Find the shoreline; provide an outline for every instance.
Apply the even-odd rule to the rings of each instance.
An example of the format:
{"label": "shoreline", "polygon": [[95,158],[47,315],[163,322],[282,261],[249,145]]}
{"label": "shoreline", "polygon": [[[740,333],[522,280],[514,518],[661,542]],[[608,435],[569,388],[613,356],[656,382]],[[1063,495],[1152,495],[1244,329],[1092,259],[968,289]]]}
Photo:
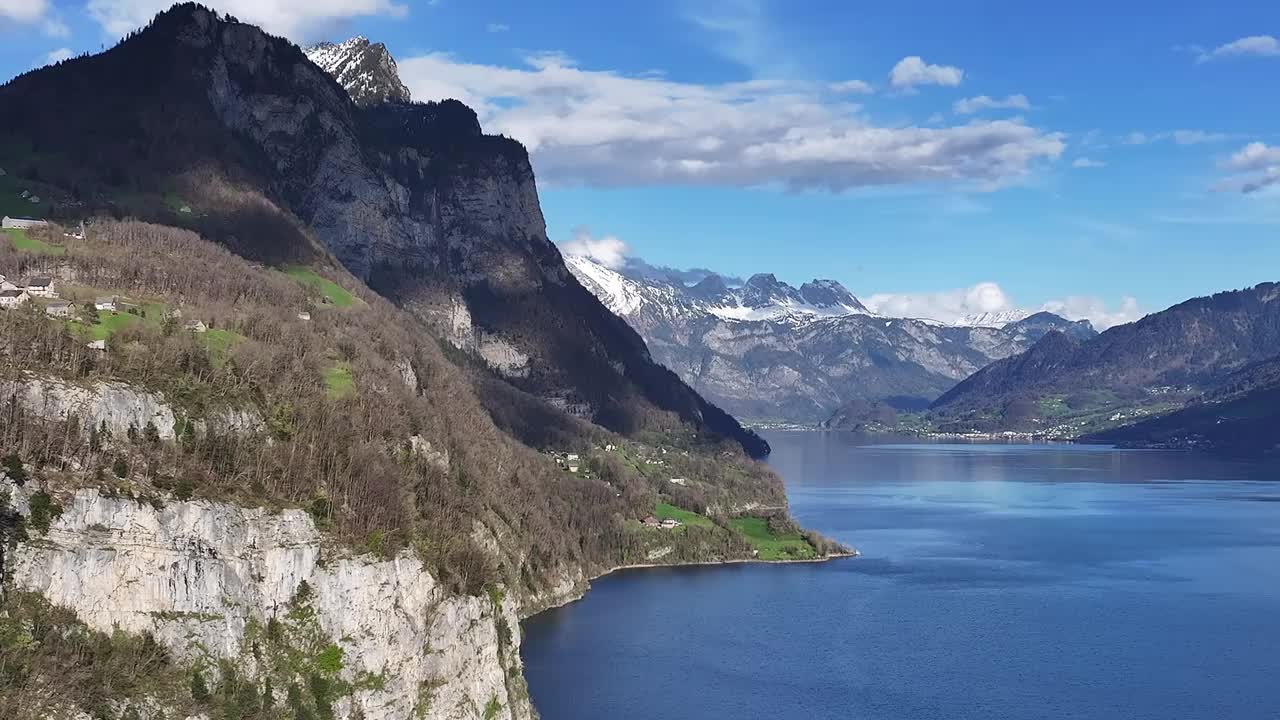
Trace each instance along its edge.
{"label": "shoreline", "polygon": [[801,564],[819,564],[837,560],[860,557],[860,552],[855,549],[846,553],[835,553],[820,557],[804,559],[774,560],[765,560],[757,558],[743,558],[724,560],[693,561],[676,563],[638,563],[615,566],[585,578],[586,586],[579,591],[558,601],[551,602],[534,613],[521,618],[521,623],[550,611],[562,608],[582,600],[591,589],[592,582],[616,573],[626,571],[665,568],[677,569],[681,568],[726,566],[748,564],[786,565]]}

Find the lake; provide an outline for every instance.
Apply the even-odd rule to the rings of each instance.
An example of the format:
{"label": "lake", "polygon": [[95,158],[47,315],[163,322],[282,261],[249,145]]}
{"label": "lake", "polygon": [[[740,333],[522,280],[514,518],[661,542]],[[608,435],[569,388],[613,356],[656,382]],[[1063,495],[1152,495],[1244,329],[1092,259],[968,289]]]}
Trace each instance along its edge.
{"label": "lake", "polygon": [[1184,453],[1116,450],[1088,446],[896,443],[842,433],[771,433],[772,465],[786,481],[793,513],[801,524],[860,548],[863,557],[821,564],[753,565],[627,571],[599,580],[584,600],[526,621],[523,651],[532,699],[544,720],[688,718],[991,719],[1242,720],[1280,717],[1280,487],[1280,466],[1274,462],[1237,462]]}

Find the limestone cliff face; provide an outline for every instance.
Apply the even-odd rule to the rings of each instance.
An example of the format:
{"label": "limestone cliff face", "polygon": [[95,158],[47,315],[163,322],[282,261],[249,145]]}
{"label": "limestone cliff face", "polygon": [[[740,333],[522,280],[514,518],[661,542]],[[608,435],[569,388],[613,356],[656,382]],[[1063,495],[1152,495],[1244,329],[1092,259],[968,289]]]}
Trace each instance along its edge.
{"label": "limestone cliff face", "polygon": [[[334,706],[338,716],[388,720],[534,717],[520,674],[518,615],[514,600],[448,594],[411,554],[389,559],[346,555],[326,546],[307,513],[293,509],[277,513],[204,501],[165,503],[162,509],[130,500],[104,497],[95,490],[79,490],[46,534],[20,544],[6,557],[4,573],[8,588],[38,592],[53,604],[71,609],[91,627],[108,632],[115,627],[134,633],[150,632],[182,660],[198,665],[226,658],[251,676],[255,669],[247,638],[274,618],[283,618],[304,591],[322,634],[342,651],[342,676],[357,689]],[[19,512],[25,512],[30,490],[0,481],[0,491],[9,491]],[[379,683],[359,682],[374,676]]]}

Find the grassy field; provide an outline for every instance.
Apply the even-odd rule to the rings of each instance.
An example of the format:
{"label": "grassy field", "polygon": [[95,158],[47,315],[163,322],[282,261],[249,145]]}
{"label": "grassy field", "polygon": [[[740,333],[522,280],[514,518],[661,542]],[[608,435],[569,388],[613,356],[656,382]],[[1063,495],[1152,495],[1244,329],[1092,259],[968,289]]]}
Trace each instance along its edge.
{"label": "grassy field", "polygon": [[294,266],[286,269],[286,274],[290,277],[317,290],[336,307],[348,307],[356,303],[356,298],[349,292],[334,282],[319,275],[311,268],[302,266]]}
{"label": "grassy field", "polygon": [[325,371],[323,378],[328,396],[335,399],[349,396],[355,392],[355,387],[350,367],[344,363],[338,363]]}
{"label": "grassy field", "polygon": [[702,515],[675,507],[669,504],[663,503],[657,503],[655,509],[654,516],[660,519],[674,519],[686,525],[710,528],[715,527],[714,523],[708,518]]}
{"label": "grassy field", "polygon": [[32,237],[24,230],[11,228],[3,230],[9,237],[16,250],[47,255],[63,255],[67,251],[64,247],[47,243],[41,240]]}
{"label": "grassy field", "polygon": [[766,560],[788,560],[813,558],[817,555],[812,545],[799,534],[777,535],[771,532],[766,519],[746,517],[729,520],[730,527],[742,534],[749,543],[757,550],[759,559]]}
{"label": "grassy field", "polygon": [[204,338],[214,364],[220,367],[225,360],[228,352],[234,344],[247,338],[233,331],[224,329],[211,329],[204,333]]}
{"label": "grassy field", "polygon": [[113,314],[104,311],[99,313],[98,321],[90,326],[78,321],[69,321],[68,326],[72,331],[89,340],[105,340],[115,333],[131,325],[143,322],[141,317],[126,313]]}

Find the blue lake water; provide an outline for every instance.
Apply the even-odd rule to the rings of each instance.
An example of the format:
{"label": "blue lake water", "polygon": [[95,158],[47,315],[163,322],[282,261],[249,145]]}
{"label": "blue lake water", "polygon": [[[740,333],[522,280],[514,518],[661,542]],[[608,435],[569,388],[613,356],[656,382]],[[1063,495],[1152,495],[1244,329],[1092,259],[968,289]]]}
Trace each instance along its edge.
{"label": "blue lake water", "polygon": [[771,433],[772,464],[786,481],[793,513],[802,524],[858,547],[864,557],[812,565],[759,565],[630,571],[599,580],[584,600],[526,621],[523,651],[533,701],[545,720],[688,718],[991,719],[1240,720],[1280,718],[1280,463],[1226,461],[1190,454],[1067,446],[895,444],[836,433]]}

